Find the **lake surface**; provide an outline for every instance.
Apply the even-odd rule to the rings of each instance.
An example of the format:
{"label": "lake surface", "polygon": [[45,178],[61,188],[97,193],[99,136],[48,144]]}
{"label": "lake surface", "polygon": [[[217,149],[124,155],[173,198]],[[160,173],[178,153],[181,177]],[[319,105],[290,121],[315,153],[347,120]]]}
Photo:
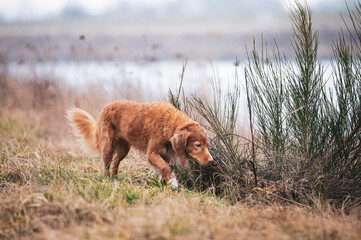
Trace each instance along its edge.
{"label": "lake surface", "polygon": [[[43,78],[64,82],[71,88],[80,90],[89,85],[101,83],[109,92],[115,85],[121,88],[122,84],[127,85],[131,84],[146,95],[143,100],[160,100],[167,96],[169,88],[175,90],[180,82],[184,62],[178,61],[150,62],[145,63],[108,61],[102,62],[89,62],[62,61],[58,62],[43,62],[32,64],[19,64],[14,62],[8,65],[8,70],[11,75],[19,79],[28,78]],[[184,75],[184,87],[187,94],[205,94],[205,90],[210,91],[210,79],[219,79],[222,85],[226,85],[235,80],[235,71],[236,67],[232,61],[219,61],[215,62],[203,61],[193,61],[187,63]],[[240,76],[243,71],[243,68],[237,67]]]}
{"label": "lake surface", "polygon": [[[119,91],[117,92],[137,91],[138,100],[143,101],[153,101],[166,100],[169,89],[176,90],[180,83],[184,62],[180,61],[148,62],[143,63],[135,62],[101,61],[103,62],[87,61],[78,62],[74,61],[58,61],[56,62],[40,62],[31,64],[27,63],[20,64],[13,62],[7,66],[8,73],[20,80],[25,78],[30,79],[48,79],[65,83],[68,87],[80,91],[92,88],[101,87],[110,92]],[[245,61],[236,67],[233,61],[188,61],[185,69],[184,78],[184,90],[186,95],[194,95],[211,99],[212,93],[212,78],[220,82],[220,89],[225,93],[234,86],[234,81],[239,81],[241,88],[239,119],[246,120],[248,115],[246,100],[244,73]],[[329,61],[325,61],[325,80],[328,80],[332,73]],[[130,92],[128,96],[133,96]]]}

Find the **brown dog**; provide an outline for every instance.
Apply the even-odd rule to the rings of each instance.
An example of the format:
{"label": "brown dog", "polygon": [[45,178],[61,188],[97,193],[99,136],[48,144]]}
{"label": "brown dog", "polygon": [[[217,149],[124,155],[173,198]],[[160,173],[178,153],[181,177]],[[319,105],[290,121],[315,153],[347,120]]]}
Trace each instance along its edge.
{"label": "brown dog", "polygon": [[109,170],[111,162],[113,161],[112,172],[113,176],[117,174],[120,161],[125,158],[131,147],[135,148],[146,153],[148,162],[155,171],[168,183],[174,188],[178,187],[177,181],[169,165],[170,160],[176,155],[184,163],[186,159],[193,159],[197,161],[201,164],[207,164],[213,160],[208,150],[209,143],[206,136],[206,132],[201,128],[197,122],[193,121],[180,111],[167,102],[141,103],[123,101],[110,104],[103,108],[96,121],[86,112],[80,109],[74,108],[68,111],[67,118],[71,121],[75,134],[79,136],[82,143],[91,150],[99,152],[103,161],[105,174],[109,176]]}

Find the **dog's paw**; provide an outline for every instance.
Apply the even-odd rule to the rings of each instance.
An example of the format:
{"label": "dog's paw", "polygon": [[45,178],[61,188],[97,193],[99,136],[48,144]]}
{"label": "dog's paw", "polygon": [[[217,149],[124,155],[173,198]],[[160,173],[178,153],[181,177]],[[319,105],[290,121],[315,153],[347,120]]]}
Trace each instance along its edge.
{"label": "dog's paw", "polygon": [[179,187],[177,179],[175,177],[171,179],[168,181],[168,184],[170,184],[172,189],[177,189]]}

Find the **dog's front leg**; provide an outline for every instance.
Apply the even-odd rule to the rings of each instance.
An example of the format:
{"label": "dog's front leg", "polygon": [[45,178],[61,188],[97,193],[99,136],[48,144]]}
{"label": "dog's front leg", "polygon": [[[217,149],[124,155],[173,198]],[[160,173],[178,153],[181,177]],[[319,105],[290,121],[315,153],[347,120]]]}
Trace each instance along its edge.
{"label": "dog's front leg", "polygon": [[152,167],[161,177],[163,179],[169,184],[171,184],[171,187],[174,188],[178,188],[178,183],[176,178],[170,167],[169,163],[168,163],[157,153],[153,151],[154,152],[148,152],[147,157],[147,159],[149,163]]}

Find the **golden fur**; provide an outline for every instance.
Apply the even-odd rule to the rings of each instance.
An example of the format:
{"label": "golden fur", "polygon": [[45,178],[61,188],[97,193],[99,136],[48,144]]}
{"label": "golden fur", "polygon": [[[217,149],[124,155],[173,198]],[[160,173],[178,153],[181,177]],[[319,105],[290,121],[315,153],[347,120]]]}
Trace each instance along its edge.
{"label": "golden fur", "polygon": [[112,103],[104,107],[100,113],[96,122],[87,112],[80,109],[74,108],[69,110],[67,117],[72,123],[74,132],[81,137],[81,140],[88,149],[99,152],[103,161],[105,174],[109,174],[110,165],[113,160],[112,174],[116,176],[120,161],[125,158],[131,147],[133,147],[144,152],[147,156],[147,160],[154,170],[167,182],[175,178],[169,164],[172,157],[176,155],[183,162],[187,159],[193,159],[204,165],[213,160],[208,151],[208,147],[209,143],[206,136],[206,132],[201,128],[197,122],[191,120],[183,113],[175,108],[170,104],[166,102],[159,102],[139,103],[124,101]]}

